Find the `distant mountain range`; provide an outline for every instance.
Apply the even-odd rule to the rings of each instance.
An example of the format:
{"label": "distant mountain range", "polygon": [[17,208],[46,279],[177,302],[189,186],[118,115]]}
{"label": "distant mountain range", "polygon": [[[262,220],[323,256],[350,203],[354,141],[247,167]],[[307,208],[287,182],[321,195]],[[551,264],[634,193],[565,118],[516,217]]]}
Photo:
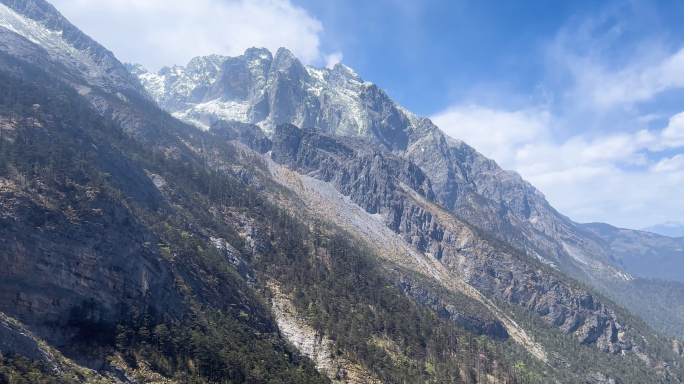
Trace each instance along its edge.
{"label": "distant mountain range", "polygon": [[641,231],[617,228],[604,223],[592,223],[590,224],[582,224],[581,227],[590,231],[606,241],[614,252],[614,258],[624,265],[626,269],[636,276],[684,282],[684,277],[681,272],[684,268],[684,238],[678,238],[661,235],[648,231]]}
{"label": "distant mountain range", "polygon": [[664,223],[655,225],[641,229],[641,231],[649,232],[654,233],[665,236],[672,237],[684,237],[684,224],[674,221],[669,221]]}

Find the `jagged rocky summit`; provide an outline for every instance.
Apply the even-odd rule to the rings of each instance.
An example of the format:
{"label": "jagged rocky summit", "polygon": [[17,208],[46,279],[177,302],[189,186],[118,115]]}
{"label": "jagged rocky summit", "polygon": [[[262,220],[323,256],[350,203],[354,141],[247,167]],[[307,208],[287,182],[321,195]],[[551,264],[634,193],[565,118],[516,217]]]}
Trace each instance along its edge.
{"label": "jagged rocky summit", "polygon": [[162,69],[158,74],[150,73],[139,65],[128,65],[159,105],[180,119],[206,129],[219,121],[233,121],[258,125],[270,138],[278,124],[288,123],[303,128],[315,128],[332,135],[359,138],[371,144],[378,145],[407,160],[422,170],[429,181],[436,200],[477,227],[495,234],[548,264],[589,282],[624,281],[632,277],[611,259],[612,251],[605,243],[587,235],[570,220],[553,209],[539,191],[514,172],[501,169],[494,161],[485,157],[462,141],[447,136],[428,119],[416,116],[393,101],[375,84],[363,81],[353,70],[340,63],[332,69],[305,66],[288,50],[281,48],[273,55],[264,48],[251,48],[239,57],[210,56],[193,58],[186,67],[176,66]]}

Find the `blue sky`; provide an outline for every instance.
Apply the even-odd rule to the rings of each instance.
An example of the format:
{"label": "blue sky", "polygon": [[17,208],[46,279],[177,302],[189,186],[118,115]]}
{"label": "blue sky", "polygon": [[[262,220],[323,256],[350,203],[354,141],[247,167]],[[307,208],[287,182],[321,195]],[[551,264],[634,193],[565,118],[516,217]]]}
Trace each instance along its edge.
{"label": "blue sky", "polygon": [[638,228],[669,220],[684,221],[684,113],[684,68],[684,1],[440,1],[376,0],[372,1],[246,0],[56,0],[52,3],[80,28],[113,51],[123,61],[139,62],[155,71],[163,65],[184,64],[193,56],[211,54],[238,55],[250,46],[287,47],[306,63],[322,66],[341,60],[364,78],[381,86],[392,98],[416,114],[431,117],[445,132],[470,144],[508,169],[516,170],[541,190],[557,210],[580,222],[600,221],[623,227]]}
{"label": "blue sky", "polygon": [[467,98],[476,88],[495,87],[502,91],[533,94],[540,80],[540,72],[545,70],[543,60],[539,60],[545,45],[552,41],[560,26],[581,12],[593,12],[595,1],[554,2],[544,1],[489,2],[475,1],[398,1],[394,0],[331,2],[301,1],[295,2],[308,10],[324,23],[325,32],[321,37],[322,51],[343,51],[345,64],[384,88],[399,102],[411,108],[416,114],[427,115]]}

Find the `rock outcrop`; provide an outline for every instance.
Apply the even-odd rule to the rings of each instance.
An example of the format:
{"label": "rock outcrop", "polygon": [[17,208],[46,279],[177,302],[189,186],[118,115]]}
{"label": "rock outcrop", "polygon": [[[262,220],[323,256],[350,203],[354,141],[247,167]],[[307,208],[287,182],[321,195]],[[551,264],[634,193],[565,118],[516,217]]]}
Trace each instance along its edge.
{"label": "rock outcrop", "polygon": [[234,121],[228,121],[220,120],[211,126],[210,131],[218,138],[229,141],[234,140],[241,142],[248,146],[251,149],[259,153],[265,153],[271,150],[271,142],[257,125],[242,123]]}
{"label": "rock outcrop", "polygon": [[67,328],[77,322],[86,321],[96,324],[114,324],[119,320],[121,303],[129,301],[141,310],[151,306],[172,316],[180,317],[185,310],[174,288],[172,274],[159,260],[158,241],[149,231],[140,226],[127,208],[116,202],[103,199],[92,203],[90,212],[76,216],[52,207],[37,194],[23,189],[10,180],[1,180],[0,229],[0,267],[3,271],[3,277],[0,281],[0,294],[1,310],[29,326],[43,338],[59,344],[71,336],[62,334],[56,329]]}
{"label": "rock outcrop", "polygon": [[28,358],[32,360],[44,360],[49,361],[50,356],[45,349],[41,347],[35,338],[31,337],[30,333],[26,330],[17,322],[0,312],[0,353],[7,355],[17,354]]}
{"label": "rock outcrop", "polygon": [[[332,69],[305,66],[288,51],[282,48],[273,56],[268,50],[251,48],[244,55],[232,58],[213,56],[195,58],[186,68],[178,67],[155,74],[145,73],[139,76],[143,84],[160,105],[180,119],[207,128],[219,120],[229,120],[258,125],[270,137],[274,137],[278,125],[287,123],[303,128],[313,127],[331,135],[355,138],[386,149],[417,167],[429,181],[436,201],[453,211],[470,223],[582,280],[595,284],[605,281],[623,281],[631,278],[611,257],[612,251],[605,244],[583,234],[574,223],[554,210],[541,193],[515,173],[503,170],[492,160],[485,157],[463,142],[448,137],[428,119],[416,116],[395,103],[375,84],[363,81],[353,70],[339,63]],[[137,67],[132,69],[138,73],[144,71]]]}
{"label": "rock outcrop", "polygon": [[589,374],[587,378],[584,382],[584,384],[619,384],[623,383],[618,379],[612,378],[600,373],[591,373],[593,374]]}
{"label": "rock outcrop", "polygon": [[[282,363],[278,373],[308,372],[310,378],[321,378],[309,362],[284,345],[283,333],[333,377],[368,382],[392,373],[376,361],[353,373],[372,343],[383,360],[401,370],[409,360],[415,375],[456,377],[483,360],[489,373],[503,373],[514,364],[483,350],[492,346],[491,338],[519,342],[541,368],[529,372],[561,377],[549,356],[577,365],[578,356],[563,355],[557,345],[567,345],[601,361],[588,369],[590,382],[611,382],[614,371],[605,361],[635,361],[637,374],[650,378],[681,374],[677,356],[645,326],[605,299],[557,270],[568,271],[588,281],[630,281],[602,239],[577,229],[577,225],[553,210],[538,191],[514,173],[504,171],[464,143],[448,138],[427,119],[419,118],[397,105],[379,88],[340,63],[331,70],[305,66],[284,48],[274,55],[263,49],[250,49],[245,55],[233,58],[214,56],[194,59],[187,67],[165,68],[156,76],[133,64],[125,67],[143,79],[160,104],[178,117],[208,129],[200,130],[179,122],[157,108],[110,53],[85,36],[42,0],[5,0],[2,6],[0,66],[8,83],[35,98],[48,94],[69,114],[34,113],[41,107],[26,101],[22,125],[5,109],[2,140],[14,149],[4,160],[0,182],[0,309],[18,319],[54,346],[66,345],[79,329],[107,329],[106,348],[132,369],[137,358],[170,327],[175,339],[163,341],[171,359],[185,358],[183,371],[206,377],[224,373],[225,359],[247,357],[249,367],[241,372],[262,377],[271,358]],[[373,283],[368,298],[355,303],[367,316],[355,324],[378,318],[368,334],[331,349],[334,340],[312,331],[317,314],[307,310],[301,294],[311,294],[309,308],[339,309],[346,299],[344,288],[332,290],[334,298],[315,298],[324,285],[305,281],[335,281],[334,263],[351,254],[363,262],[338,269],[350,285],[371,265],[366,280]],[[62,169],[55,155],[42,162],[22,157],[24,140],[76,160],[78,175]],[[0,319],[0,335],[19,351],[36,358],[35,345],[21,336],[21,324]],[[278,325],[264,303],[269,297],[263,279],[280,279],[299,309],[290,312],[287,299],[273,300]],[[348,229],[362,244],[351,252],[318,252],[318,247]],[[439,351],[427,347],[446,329],[457,329],[435,313],[465,328],[463,340],[451,340]],[[398,308],[415,309],[411,331],[389,323]],[[105,371],[105,359],[84,356],[82,365]],[[288,276],[274,273],[293,258],[297,260]],[[178,345],[200,341],[195,356]],[[118,324],[124,306],[137,314]],[[349,310],[328,319],[320,312],[326,322],[345,319]],[[191,334],[185,341],[175,338],[182,327]],[[159,312],[165,324],[145,318]],[[215,333],[229,342],[201,338]],[[587,372],[574,373],[573,379],[584,380]],[[255,350],[232,354],[248,344]],[[223,381],[244,379],[228,374]],[[438,326],[420,327],[433,319]]]}
{"label": "rock outcrop", "polygon": [[[381,215],[386,226],[404,238],[409,244],[439,260],[459,278],[481,291],[512,303],[519,304],[538,314],[550,324],[568,334],[573,334],[582,344],[594,344],[605,352],[616,353],[633,348],[627,332],[631,330],[622,326],[613,312],[588,292],[558,278],[550,268],[542,268],[532,259],[511,248],[505,251],[486,240],[475,230],[460,220],[437,202],[428,179],[414,164],[381,148],[372,146],[356,139],[335,137],[316,130],[302,130],[290,125],[281,125],[276,128],[270,155],[271,159],[293,170],[329,183],[368,213]],[[438,301],[419,291],[414,293],[419,300],[443,313],[448,310],[439,306]],[[500,333],[494,325],[493,335]]]}

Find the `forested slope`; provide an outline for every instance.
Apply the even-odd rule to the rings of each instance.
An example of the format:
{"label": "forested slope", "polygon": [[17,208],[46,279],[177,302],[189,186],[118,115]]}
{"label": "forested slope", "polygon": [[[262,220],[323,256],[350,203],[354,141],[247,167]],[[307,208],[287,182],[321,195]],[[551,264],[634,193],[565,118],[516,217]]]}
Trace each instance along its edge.
{"label": "forested slope", "polygon": [[[2,184],[2,292],[15,292],[22,300],[3,299],[3,311],[28,325],[74,360],[102,360],[94,367],[107,377],[110,365],[122,364],[132,375],[212,382],[326,382],[309,361],[283,341],[268,307],[267,280],[275,280],[292,298],[295,306],[315,329],[335,341],[334,354],[343,355],[384,382],[471,382],[486,373],[507,380],[517,376],[512,358],[494,349],[492,340],[480,339],[405,296],[381,275],[370,252],[354,244],[342,231],[323,222],[305,222],[268,202],[259,192],[223,172],[210,169],[203,158],[189,149],[168,151],[143,145],[111,120],[101,117],[72,87],[30,65],[4,56],[2,77],[0,82],[2,130],[0,161]],[[186,131],[174,145],[204,134],[175,121],[165,134],[176,138],[176,129]],[[4,361],[15,373],[41,369],[25,367],[19,358]],[[217,238],[230,245],[229,249],[214,246]],[[142,100],[138,112],[148,108]],[[148,179],[135,179],[141,171]]]}
{"label": "forested slope", "polygon": [[[416,165],[384,150],[287,125],[274,127],[281,135],[271,142],[258,127],[233,123],[219,124],[207,132],[178,121],[138,92],[109,92],[86,82],[52,62],[28,63],[2,52],[0,62],[0,310],[43,339],[28,350],[13,342],[3,343],[0,380],[136,381],[287,383],[349,382],[424,383],[659,382],[680,382],[683,376],[681,355],[639,319],[586,286],[461,219],[433,199],[430,181]],[[316,205],[294,184],[307,182],[311,193],[327,193],[345,209],[359,209],[358,218],[374,218],[375,223],[338,220]],[[322,347],[308,359],[285,336],[283,312],[272,313],[277,305],[285,306],[301,338]],[[39,353],[44,342],[84,368],[74,378],[51,368],[52,360]],[[33,363],[13,354],[32,352]],[[355,168],[345,155],[365,160]],[[359,230],[361,226],[378,234],[375,238]]]}

